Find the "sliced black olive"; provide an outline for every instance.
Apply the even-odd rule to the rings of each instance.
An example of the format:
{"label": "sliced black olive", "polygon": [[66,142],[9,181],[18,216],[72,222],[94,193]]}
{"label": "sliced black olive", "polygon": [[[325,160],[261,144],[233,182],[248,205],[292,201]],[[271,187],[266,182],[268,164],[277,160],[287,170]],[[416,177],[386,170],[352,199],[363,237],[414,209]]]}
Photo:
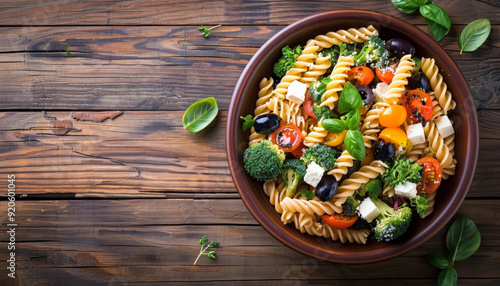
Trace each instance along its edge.
{"label": "sliced black olive", "polygon": [[398,58],[402,58],[405,55],[410,54],[414,56],[416,51],[415,47],[409,42],[408,41],[401,38],[394,38],[386,42],[386,46],[390,53]]}
{"label": "sliced black olive", "polygon": [[257,133],[264,134],[268,134],[273,132],[280,127],[280,119],[278,115],[274,114],[263,114],[261,115],[257,116],[256,120],[255,118],[254,128]]}
{"label": "sliced black olive", "polygon": [[359,93],[363,101],[364,105],[364,106],[368,106],[373,102],[374,96],[372,89],[371,90],[368,86],[362,85],[357,85],[355,86]]}
{"label": "sliced black olive", "polygon": [[431,87],[430,82],[426,75],[422,72],[417,72],[411,77],[409,81],[409,85],[411,89],[420,89],[426,92],[427,92],[431,91]]}
{"label": "sliced black olive", "polygon": [[318,184],[315,191],[315,195],[322,201],[329,201],[335,194],[339,185],[339,183],[335,178],[334,176],[329,175],[325,175]]}
{"label": "sliced black olive", "polygon": [[390,164],[395,161],[396,154],[396,150],[394,144],[387,142],[380,141],[375,144],[373,151],[374,157],[375,160],[379,160],[387,163]]}

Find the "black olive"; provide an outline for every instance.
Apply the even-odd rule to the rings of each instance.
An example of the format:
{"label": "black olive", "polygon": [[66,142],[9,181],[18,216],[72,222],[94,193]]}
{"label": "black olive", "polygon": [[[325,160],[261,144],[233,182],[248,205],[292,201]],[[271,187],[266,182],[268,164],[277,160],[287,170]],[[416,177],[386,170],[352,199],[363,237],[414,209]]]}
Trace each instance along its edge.
{"label": "black olive", "polygon": [[409,85],[411,89],[420,89],[426,92],[427,92],[431,91],[431,87],[430,82],[426,75],[422,72],[417,72],[411,77],[409,81]]}
{"label": "black olive", "polygon": [[329,201],[335,194],[339,185],[339,182],[334,178],[336,177],[329,175],[325,175],[318,184],[315,191],[315,195],[322,201]]}
{"label": "black olive", "polygon": [[408,41],[401,38],[394,38],[386,42],[386,46],[390,53],[398,58],[402,58],[404,55],[411,54],[411,56],[414,56],[416,51],[415,47],[409,42]]}
{"label": "black olive", "polygon": [[394,161],[396,156],[396,152],[394,144],[387,142],[380,141],[375,144],[373,151],[374,157],[375,160],[379,160],[390,164]]}
{"label": "black olive", "polygon": [[256,117],[255,121],[254,126],[253,126],[256,132],[262,134],[268,134],[273,132],[280,127],[280,119],[278,115],[274,114],[263,114]]}
{"label": "black olive", "polygon": [[371,90],[368,86],[362,85],[357,85],[355,86],[361,97],[363,101],[364,106],[368,106],[373,102],[374,96],[372,89]]}

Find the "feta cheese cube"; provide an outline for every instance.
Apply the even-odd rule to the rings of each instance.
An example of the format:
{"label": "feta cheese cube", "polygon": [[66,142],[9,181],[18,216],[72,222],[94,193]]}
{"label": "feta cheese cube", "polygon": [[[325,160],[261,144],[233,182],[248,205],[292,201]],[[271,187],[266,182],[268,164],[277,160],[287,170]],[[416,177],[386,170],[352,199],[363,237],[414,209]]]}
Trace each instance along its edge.
{"label": "feta cheese cube", "polygon": [[445,138],[453,134],[454,134],[454,130],[452,124],[447,115],[442,115],[434,120],[434,124],[435,123],[438,130],[443,138]]}
{"label": "feta cheese cube", "polygon": [[321,166],[314,162],[311,162],[307,167],[306,173],[304,177],[304,182],[314,187],[316,187],[322,178],[323,175],[325,171]]}
{"label": "feta cheese cube", "polygon": [[416,197],[417,193],[417,184],[410,182],[406,181],[404,182],[399,184],[394,187],[395,193],[395,194],[410,198],[412,198]]}
{"label": "feta cheese cube", "polygon": [[415,145],[425,143],[425,139],[426,140],[424,131],[422,123],[417,123],[408,126],[406,131],[408,139],[411,140],[412,144]]}
{"label": "feta cheese cube", "polygon": [[384,101],[384,96],[387,90],[388,86],[388,84],[384,82],[381,82],[377,84],[375,89],[372,89],[372,91],[374,95],[374,101],[376,102],[380,102]]}
{"label": "feta cheese cube", "polygon": [[305,99],[305,95],[307,90],[307,85],[298,81],[299,80],[294,80],[289,86],[287,91],[286,98],[287,99],[296,103],[299,105],[302,104]]}
{"label": "feta cheese cube", "polygon": [[362,218],[364,218],[367,222],[371,222],[380,215],[380,211],[369,197],[368,197],[363,200],[363,201],[359,206],[359,212]]}

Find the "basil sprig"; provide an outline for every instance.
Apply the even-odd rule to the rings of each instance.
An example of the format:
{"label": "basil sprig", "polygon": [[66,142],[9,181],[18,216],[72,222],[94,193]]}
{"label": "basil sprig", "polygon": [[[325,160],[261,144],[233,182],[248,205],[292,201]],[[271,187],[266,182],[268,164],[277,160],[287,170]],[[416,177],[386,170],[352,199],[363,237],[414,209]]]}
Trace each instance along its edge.
{"label": "basil sprig", "polygon": [[447,233],[446,239],[446,243],[449,254],[446,256],[439,254],[432,254],[427,257],[428,262],[438,268],[442,269],[438,277],[438,285],[456,285],[457,281],[457,273],[454,267],[455,260],[456,261],[464,260],[476,252],[480,245],[481,241],[481,236],[476,226],[473,221],[464,216],[461,216],[452,223]]}
{"label": "basil sprig", "polygon": [[419,7],[420,14],[425,17],[428,25],[436,41],[440,41],[449,31],[451,27],[451,20],[445,10],[439,6],[435,4],[427,4]]}
{"label": "basil sprig", "polygon": [[366,157],[366,152],[362,133],[358,129],[360,122],[361,116],[358,110],[364,106],[361,96],[355,87],[349,82],[347,82],[343,89],[339,99],[338,109],[341,114],[343,114],[340,119],[323,119],[322,124],[323,128],[329,132],[340,133],[347,129],[344,139],[344,145],[348,152],[357,160],[362,161]]}
{"label": "basil sprig", "polygon": [[491,31],[491,25],[489,20],[485,19],[481,19],[474,21],[467,25],[464,29],[461,34],[458,38],[458,42],[460,49],[460,55],[464,51],[468,52],[469,51],[473,51],[480,47],[484,43],[488,37]]}

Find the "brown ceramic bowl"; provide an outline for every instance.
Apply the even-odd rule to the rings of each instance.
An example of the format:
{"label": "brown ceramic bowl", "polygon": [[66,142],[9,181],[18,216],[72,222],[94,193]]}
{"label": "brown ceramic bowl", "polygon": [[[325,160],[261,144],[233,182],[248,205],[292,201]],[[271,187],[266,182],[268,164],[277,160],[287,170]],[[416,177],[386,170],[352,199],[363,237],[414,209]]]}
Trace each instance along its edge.
{"label": "brown ceramic bowl", "polygon": [[[244,203],[256,219],[267,231],[284,244],[301,253],[323,260],[341,263],[369,263],[394,257],[415,248],[432,237],[450,220],[459,208],[467,193],[472,181],[478,154],[478,125],[473,100],[466,82],[458,67],[440,45],[426,34],[412,25],[393,17],[373,12],[351,10],[327,12],[311,16],[292,24],[281,31],[265,43],[252,58],[243,72],[235,88],[229,110],[227,123],[226,138],[227,156],[232,177]],[[417,55],[434,58],[457,104],[456,109],[449,115],[454,122],[456,137],[455,157],[457,161],[456,175],[442,182],[437,194],[434,212],[425,219],[415,219],[405,235],[396,241],[390,242],[379,242],[371,238],[366,245],[350,244],[300,233],[292,224],[284,225],[262,188],[262,183],[254,180],[243,170],[242,155],[248,144],[248,131],[243,131],[240,117],[253,113],[258,92],[258,86],[261,78],[271,76],[273,63],[279,58],[281,49],[285,45],[304,45],[307,41],[317,35],[341,29],[365,27],[371,24],[377,28],[382,39],[387,40],[393,37],[402,37],[413,43],[417,50]]]}

